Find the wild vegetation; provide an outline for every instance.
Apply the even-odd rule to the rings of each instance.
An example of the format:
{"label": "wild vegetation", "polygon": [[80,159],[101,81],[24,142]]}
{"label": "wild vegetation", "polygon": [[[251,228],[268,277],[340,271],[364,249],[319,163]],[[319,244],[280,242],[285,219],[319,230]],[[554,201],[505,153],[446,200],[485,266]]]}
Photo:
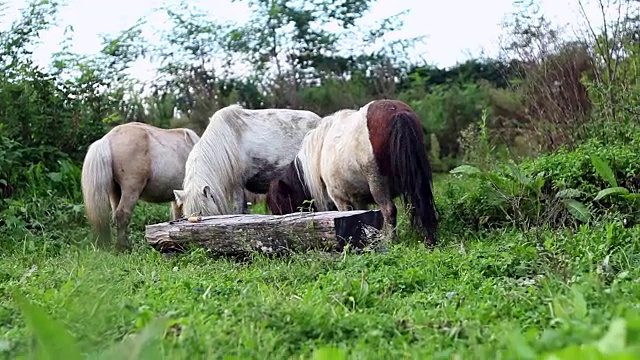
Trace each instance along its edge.
{"label": "wild vegetation", "polygon": [[[35,65],[31,54],[42,32],[54,25],[60,6],[56,1],[32,1],[16,22],[0,34],[0,348],[1,357],[105,358],[312,358],[319,359],[392,357],[477,358],[640,358],[640,320],[638,313],[640,254],[637,189],[640,185],[640,130],[637,118],[640,93],[639,12],[637,1],[615,0],[618,16],[612,19],[602,7],[606,26],[597,29],[588,20],[577,40],[563,40],[563,31],[535,13],[535,3],[521,3],[504,44],[504,59],[475,59],[447,69],[409,62],[405,50],[420,39],[384,43],[385,35],[402,26],[401,15],[384,20],[378,28],[363,28],[359,22],[372,0],[294,2],[251,0],[252,18],[247,24],[217,23],[186,2],[161,10],[174,26],[155,48],[142,35],[142,22],[113,37],[105,37],[103,51],[88,57],[68,52],[69,37],[46,69]],[[143,225],[168,220],[170,207],[139,203],[133,217],[131,238],[137,245],[131,254],[118,254],[92,248],[80,187],[81,163],[88,146],[115,125],[136,120],[162,127],[188,126],[200,134],[214,110],[235,102],[249,108],[284,107],[307,109],[325,115],[341,108],[355,108],[383,96],[404,100],[419,113],[427,136],[426,149],[437,172],[436,201],[441,221],[438,247],[427,251],[399,218],[399,241],[384,252],[294,255],[285,259],[269,259],[258,255],[245,262],[213,257],[198,250],[168,260],[143,244]],[[141,85],[125,71],[139,58],[161,59],[156,80]],[[233,71],[240,66],[251,70],[244,77]],[[265,211],[259,203],[251,211]]]}

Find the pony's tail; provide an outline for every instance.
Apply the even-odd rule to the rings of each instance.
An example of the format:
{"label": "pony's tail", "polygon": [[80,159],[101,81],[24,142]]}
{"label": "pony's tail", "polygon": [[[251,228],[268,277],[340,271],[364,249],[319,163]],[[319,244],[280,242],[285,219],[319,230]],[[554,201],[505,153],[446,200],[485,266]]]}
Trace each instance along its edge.
{"label": "pony's tail", "polygon": [[89,146],[82,168],[81,183],[82,190],[85,209],[88,219],[98,239],[98,244],[108,244],[111,238],[110,217],[110,205],[109,194],[112,189],[113,184],[112,157],[110,146],[107,139],[100,139]]}
{"label": "pony's tail", "polygon": [[433,245],[437,244],[438,213],[435,206],[432,185],[432,170],[423,143],[416,130],[413,119],[407,114],[400,113],[392,116],[389,137],[389,156],[392,181],[392,186],[401,194],[405,204],[410,204],[409,211],[409,218],[412,225],[417,226],[426,232],[428,245]]}

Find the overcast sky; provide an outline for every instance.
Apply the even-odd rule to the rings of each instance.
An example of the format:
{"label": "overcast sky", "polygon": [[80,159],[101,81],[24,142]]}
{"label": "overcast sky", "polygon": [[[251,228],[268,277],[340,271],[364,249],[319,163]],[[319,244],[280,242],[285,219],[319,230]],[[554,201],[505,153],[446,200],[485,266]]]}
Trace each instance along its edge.
{"label": "overcast sky", "polygon": [[[393,38],[426,36],[425,42],[412,51],[413,58],[423,57],[430,64],[446,67],[480,55],[495,56],[498,52],[498,37],[504,33],[501,27],[502,21],[516,10],[512,0],[378,0],[364,20],[370,23],[391,15],[406,10],[404,29],[396,34]],[[74,27],[73,51],[85,54],[96,53],[101,49],[99,34],[116,33],[133,25],[140,16],[152,15],[148,22],[149,34],[155,29],[170,27],[159,14],[152,14],[153,8],[166,4],[177,3],[177,0],[68,0],[68,5],[61,9],[59,26],[43,33],[42,44],[35,52],[36,62],[48,67],[50,55],[59,50],[64,29],[68,24]],[[578,11],[578,0],[541,0],[541,11],[556,24],[580,25],[584,20]],[[244,23],[250,15],[245,4],[241,2],[231,3],[231,0],[192,1],[192,3],[212,14],[214,18]],[[9,23],[18,17],[18,10],[26,4],[24,0],[4,0],[8,6],[0,23],[0,29],[6,29]],[[149,79],[153,73],[153,65],[145,61],[136,64],[131,71],[140,80]],[[590,21],[597,25],[602,23],[597,4],[594,0],[584,0]]]}

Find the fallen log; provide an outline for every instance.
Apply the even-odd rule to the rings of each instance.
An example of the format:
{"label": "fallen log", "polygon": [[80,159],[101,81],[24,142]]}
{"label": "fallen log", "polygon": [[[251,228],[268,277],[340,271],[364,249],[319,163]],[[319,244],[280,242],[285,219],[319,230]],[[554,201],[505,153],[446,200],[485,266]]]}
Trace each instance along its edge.
{"label": "fallen log", "polygon": [[309,250],[340,251],[348,244],[353,248],[359,249],[377,242],[381,237],[383,218],[380,210],[358,210],[342,212],[336,211],[302,213],[296,213],[285,215],[240,214],[199,217],[194,223],[185,218],[146,226],[145,233],[146,242],[160,252],[182,251],[193,246],[203,247],[216,254],[237,256],[255,252],[274,254],[284,254]]}

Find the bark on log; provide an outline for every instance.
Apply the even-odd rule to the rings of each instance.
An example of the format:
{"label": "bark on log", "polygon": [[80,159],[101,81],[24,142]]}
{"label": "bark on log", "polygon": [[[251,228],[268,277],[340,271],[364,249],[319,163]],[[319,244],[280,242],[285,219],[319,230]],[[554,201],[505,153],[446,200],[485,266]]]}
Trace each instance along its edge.
{"label": "bark on log", "polygon": [[184,218],[173,221],[146,226],[145,234],[146,242],[161,252],[181,250],[194,246],[203,247],[217,254],[237,256],[255,252],[274,254],[285,254],[313,249],[328,251],[341,251],[348,243],[353,248],[362,248],[375,242],[380,239],[383,220],[380,210],[357,210],[344,212],[334,211],[280,215],[239,214],[201,217],[198,222],[190,222]]}

